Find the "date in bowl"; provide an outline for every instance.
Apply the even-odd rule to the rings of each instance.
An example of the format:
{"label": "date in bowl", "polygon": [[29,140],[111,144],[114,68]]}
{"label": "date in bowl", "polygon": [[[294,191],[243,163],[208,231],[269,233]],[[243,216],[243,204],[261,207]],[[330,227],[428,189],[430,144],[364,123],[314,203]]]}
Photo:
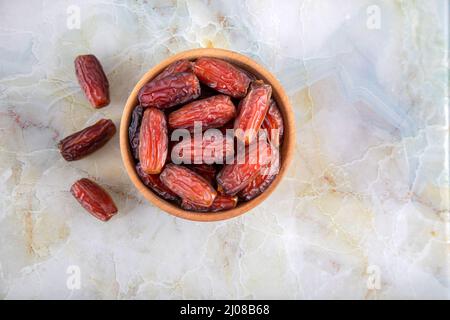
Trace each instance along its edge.
{"label": "date in bowl", "polygon": [[[276,188],[286,174],[289,165],[292,159],[295,142],[295,128],[293,112],[287,96],[278,80],[267,70],[253,60],[243,55],[229,50],[207,48],[209,49],[196,49],[185,51],[170,57],[149,70],[137,83],[127,100],[123,113],[120,126],[120,146],[122,159],[128,175],[135,186],[146,199],[156,206],[172,215],[182,218],[195,221],[218,221],[233,218],[249,211],[265,200]],[[279,158],[277,174],[263,192],[257,196],[247,201],[239,201],[235,207],[216,212],[188,210],[193,209],[180,206],[181,201],[168,201],[156,193],[144,183],[137,171],[136,166],[138,162],[130,144],[129,130],[133,112],[139,104],[139,93],[144,86],[151,81],[170,65],[177,61],[185,59],[191,61],[195,61],[200,58],[214,58],[226,61],[246,72],[254,80],[262,80],[263,83],[271,86],[271,97],[278,107],[282,117],[284,126],[282,140],[277,151]],[[179,108],[179,105],[162,110],[167,114]],[[238,102],[235,97],[231,97],[239,113]],[[178,174],[175,169],[173,175]],[[180,174],[185,174],[181,170]],[[170,131],[168,139],[170,140]]]}

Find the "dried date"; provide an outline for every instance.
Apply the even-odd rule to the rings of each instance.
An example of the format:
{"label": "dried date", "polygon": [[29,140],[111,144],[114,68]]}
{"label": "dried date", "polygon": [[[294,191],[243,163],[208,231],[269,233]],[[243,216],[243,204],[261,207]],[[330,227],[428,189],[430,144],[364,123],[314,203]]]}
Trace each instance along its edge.
{"label": "dried date", "polygon": [[211,206],[217,195],[217,193],[208,181],[195,172],[185,167],[173,164],[167,164],[160,176],[160,178],[164,185],[171,190],[181,198],[195,205],[206,207]]}
{"label": "dried date", "polygon": [[265,166],[247,186],[238,193],[239,197],[240,198],[245,201],[248,201],[258,196],[264,192],[272,183],[276,177],[278,173],[279,167],[279,154],[277,148],[272,148],[272,161]]}
{"label": "dried date", "polygon": [[174,162],[178,163],[193,164],[191,163],[199,164],[203,163],[210,164],[216,163],[217,164],[222,164],[226,162],[226,160],[234,155],[234,147],[232,138],[228,136],[224,137],[221,135],[209,135],[205,134],[197,143],[195,137],[182,141],[174,146],[172,150],[171,159]]}
{"label": "dried date", "polygon": [[158,80],[170,75],[183,72],[188,72],[192,71],[192,62],[188,60],[184,59],[183,59],[176,61],[171,64],[155,77],[154,80]]}
{"label": "dried date", "polygon": [[261,129],[267,130],[269,140],[273,145],[277,147],[281,144],[284,131],[284,127],[283,118],[281,112],[278,107],[275,101],[272,98],[270,105],[263,122],[261,126]]}
{"label": "dried date", "polygon": [[169,127],[173,129],[182,128],[187,129],[192,131],[194,128],[194,123],[198,121],[201,125],[203,130],[210,128],[217,128],[222,126],[236,116],[236,109],[230,98],[224,95],[217,95],[208,98],[192,102],[169,114],[168,121]]}
{"label": "dried date", "polygon": [[230,195],[234,195],[247,186],[256,176],[260,172],[261,168],[266,166],[271,161],[272,155],[272,147],[265,141],[262,140],[257,143],[252,143],[246,150],[244,161],[240,161],[237,157],[232,164],[225,164],[224,166],[217,176],[217,181],[221,191],[225,194]]}
{"label": "dried date", "polygon": [[131,118],[131,122],[129,128],[129,136],[130,146],[134,157],[137,161],[139,158],[139,135],[141,123],[143,115],[144,109],[142,106],[138,106],[134,108]]}
{"label": "dried date", "polygon": [[186,200],[181,201],[181,206],[184,210],[202,212],[215,212],[233,209],[236,207],[238,200],[238,196],[230,196],[218,194],[210,207],[204,207],[193,204]]}
{"label": "dried date", "polygon": [[103,221],[107,221],[118,212],[117,208],[114,202],[110,196],[101,186],[94,182],[86,178],[84,178],[75,182],[72,186],[70,190],[72,194],[81,205],[85,209],[95,217]]}
{"label": "dried date", "polygon": [[78,160],[92,153],[103,146],[106,142],[112,138],[116,131],[116,127],[112,121],[108,119],[100,119],[97,123],[71,135],[65,138],[59,142],[58,147],[64,159],[70,161]]}
{"label": "dried date", "polygon": [[200,81],[206,85],[220,92],[235,98],[241,98],[245,96],[251,80],[250,76],[246,72],[226,61],[220,59],[204,57],[196,60],[193,67],[194,72]]}
{"label": "dried date", "polygon": [[147,108],[144,112],[139,135],[139,157],[142,168],[143,171],[148,174],[156,174],[160,173],[166,161],[168,150],[168,137],[166,119],[164,113],[160,110],[153,108]]}
{"label": "dried date", "polygon": [[272,90],[271,86],[264,83],[264,82],[258,80],[253,82],[247,95],[240,103],[239,108],[238,106],[239,112],[234,124],[235,134],[238,139],[248,144],[252,142],[256,136],[266,115],[267,111],[269,107]]}
{"label": "dried date", "polygon": [[79,83],[91,105],[96,108],[100,108],[106,106],[110,103],[109,90],[109,84],[99,60],[93,55],[81,55],[75,58],[75,71]]}
{"label": "dried date", "polygon": [[144,107],[153,107],[161,109],[169,108],[176,105],[188,102],[199,97],[201,91],[200,88],[200,84],[197,78],[193,73],[187,72],[183,72],[165,76],[164,78],[153,80],[143,86],[139,92],[138,97],[140,104]]}

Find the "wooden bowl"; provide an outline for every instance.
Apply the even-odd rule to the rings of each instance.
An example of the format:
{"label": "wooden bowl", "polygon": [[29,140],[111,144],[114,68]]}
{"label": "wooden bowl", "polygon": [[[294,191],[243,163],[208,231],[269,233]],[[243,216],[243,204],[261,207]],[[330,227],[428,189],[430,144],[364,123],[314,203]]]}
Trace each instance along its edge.
{"label": "wooden bowl", "polygon": [[[120,126],[120,146],[122,158],[127,172],[132,182],[145,198],[161,209],[175,216],[189,220],[200,221],[216,221],[232,218],[247,212],[255,207],[267,198],[275,189],[283,178],[292,159],[295,142],[295,128],[293,112],[287,96],[279,81],[268,71],[253,60],[245,56],[232,51],[221,49],[207,48],[209,49],[197,49],[185,51],[170,57],[158,64],[147,72],[143,76],[133,89],[126,103],[123,113]],[[144,85],[158,74],[171,63],[180,59],[185,59],[192,60],[200,57],[214,57],[226,60],[250,72],[260,79],[271,85],[273,90],[272,95],[281,110],[284,120],[284,136],[282,145],[280,150],[281,164],[279,173],[267,190],[259,196],[247,202],[239,202],[237,207],[233,209],[219,212],[209,213],[201,213],[184,210],[174,204],[164,200],[157,195],[150,189],[144,185],[138,176],[135,169],[135,161],[132,155],[129,143],[128,130],[133,109],[138,105],[138,93],[140,89]]]}

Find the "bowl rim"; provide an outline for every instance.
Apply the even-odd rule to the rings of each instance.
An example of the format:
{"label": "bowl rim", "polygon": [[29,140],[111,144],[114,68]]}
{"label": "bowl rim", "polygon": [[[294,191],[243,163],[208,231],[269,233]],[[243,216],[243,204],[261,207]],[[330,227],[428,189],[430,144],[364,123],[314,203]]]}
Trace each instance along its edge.
{"label": "bowl rim", "polygon": [[[252,59],[246,56],[236,52],[224,49],[214,48],[201,48],[183,51],[169,57],[157,64],[145,73],[136,84],[128,97],[122,113],[120,125],[120,148],[122,160],[128,175],[134,185],[143,196],[154,205],[166,212],[177,217],[193,221],[198,221],[203,222],[224,220],[233,218],[243,214],[256,207],[271,195],[286,174],[288,168],[292,161],[295,143],[295,126],[293,110],[288,97],[279,81],[263,66]],[[284,153],[281,159],[281,163],[279,173],[267,189],[261,195],[247,202],[242,202],[235,208],[223,211],[206,213],[189,211],[183,209],[161,198],[157,195],[140,180],[135,169],[135,161],[131,153],[128,137],[128,129],[133,109],[139,103],[137,98],[140,88],[158,74],[171,63],[177,60],[184,59],[192,60],[201,57],[213,57],[223,59],[231,62],[246,70],[251,69],[250,71],[258,77],[262,79],[272,86],[272,92],[283,116],[284,126],[283,142],[280,153]]]}

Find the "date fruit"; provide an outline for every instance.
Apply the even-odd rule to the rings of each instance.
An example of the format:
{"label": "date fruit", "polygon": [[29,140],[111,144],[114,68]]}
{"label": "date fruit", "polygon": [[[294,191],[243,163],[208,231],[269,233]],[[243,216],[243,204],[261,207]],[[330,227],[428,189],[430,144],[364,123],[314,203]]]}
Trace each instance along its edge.
{"label": "date fruit", "polygon": [[118,212],[117,208],[114,202],[110,196],[101,186],[94,182],[86,178],[84,178],[75,182],[72,186],[70,190],[72,194],[82,206],[85,209],[95,217],[103,221],[107,221]]}
{"label": "date fruit", "polygon": [[183,72],[188,72],[192,71],[192,62],[188,60],[184,59],[182,59],[174,62],[167,67],[152,80],[158,80],[170,75]]}
{"label": "date fruit", "polygon": [[221,59],[204,57],[205,58],[200,58],[195,61],[193,69],[195,74],[202,83],[224,94],[229,95],[235,98],[241,98],[245,96],[249,85],[251,81],[251,79],[247,73],[239,68]]}
{"label": "date fruit", "polygon": [[169,114],[168,119],[169,127],[173,129],[184,128],[193,131],[195,122],[200,122],[203,130],[211,128],[219,128],[236,116],[236,109],[230,98],[225,95],[217,95],[208,98],[192,102]]}
{"label": "date fruit", "polygon": [[171,201],[176,201],[178,198],[178,196],[165,186],[161,181],[158,174],[148,174],[143,171],[141,166],[139,162],[136,166],[136,171],[141,180],[145,185],[153,190],[156,194],[165,199]]}
{"label": "date fruit", "polygon": [[99,60],[93,55],[81,55],[75,58],[75,69],[77,78],[79,83],[91,105],[96,108],[100,108],[106,106],[110,103],[109,90],[109,84]]}
{"label": "date fruit", "polygon": [[238,193],[239,197],[240,198],[245,201],[248,201],[258,196],[264,192],[271,184],[277,175],[279,168],[279,154],[276,148],[272,148],[272,161],[268,165],[261,169],[260,173],[243,189]]}
{"label": "date fruit", "polygon": [[281,144],[284,131],[284,127],[283,118],[281,113],[275,101],[271,99],[270,105],[260,129],[266,129],[268,134],[269,140],[273,145],[277,147]]}
{"label": "date fruit", "polygon": [[185,167],[173,164],[167,164],[160,176],[160,178],[164,185],[171,190],[181,198],[195,205],[206,207],[211,206],[217,195],[217,193],[208,181],[195,172]]}
{"label": "date fruit", "polygon": [[58,147],[62,156],[67,161],[71,161],[78,160],[92,153],[103,146],[116,132],[116,128],[113,122],[108,119],[100,119],[97,123],[71,135],[70,135],[59,142]]}
{"label": "date fruit", "polygon": [[204,212],[215,212],[227,210],[235,208],[237,204],[238,200],[238,196],[230,196],[218,194],[210,207],[203,207],[193,204],[186,200],[182,200],[181,205],[182,209],[191,211]]}
{"label": "date fruit", "polygon": [[171,161],[178,163],[193,164],[191,163],[199,164],[203,163],[210,164],[216,163],[221,164],[225,163],[227,159],[234,155],[234,149],[232,137],[223,137],[222,135],[214,136],[205,134],[197,143],[195,137],[190,139],[184,140],[174,146],[171,156]]}
{"label": "date fruit", "polygon": [[166,76],[160,79],[153,80],[143,86],[139,92],[138,97],[140,104],[144,107],[152,107],[160,109],[170,108],[170,107],[190,101],[199,97],[201,91],[199,82],[197,78],[193,73],[187,72],[182,72]]}
{"label": "date fruit", "polygon": [[236,195],[241,190],[245,188],[260,172],[261,168],[266,167],[272,158],[272,147],[265,141],[262,140],[257,143],[252,143],[246,150],[244,161],[240,161],[237,156],[232,164],[225,164],[224,166],[217,176],[217,180],[220,190],[227,195]]}
{"label": "date fruit", "polygon": [[269,107],[272,90],[271,86],[264,83],[263,81],[258,80],[253,82],[247,95],[240,103],[239,108],[238,106],[239,112],[234,124],[235,134],[239,140],[248,144],[252,142],[257,135]]}
{"label": "date fruit", "polygon": [[143,171],[148,174],[159,174],[161,171],[166,161],[168,150],[168,137],[166,119],[164,113],[160,110],[153,108],[147,108],[144,112],[139,135],[139,157],[142,168]]}
{"label": "date fruit", "polygon": [[129,128],[129,139],[132,152],[133,155],[136,160],[140,159],[139,158],[139,135],[141,123],[143,115],[144,109],[142,106],[138,106],[134,108],[131,118],[131,122]]}

